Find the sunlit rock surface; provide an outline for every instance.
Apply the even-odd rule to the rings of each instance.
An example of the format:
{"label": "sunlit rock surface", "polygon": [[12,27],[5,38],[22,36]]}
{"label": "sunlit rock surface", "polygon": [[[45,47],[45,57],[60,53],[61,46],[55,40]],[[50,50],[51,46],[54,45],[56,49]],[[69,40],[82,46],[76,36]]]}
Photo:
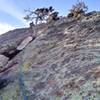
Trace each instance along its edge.
{"label": "sunlit rock surface", "polygon": [[[43,24],[43,26],[37,26],[37,37],[30,43],[19,53],[12,59],[10,60],[6,66],[6,70],[0,71],[0,77],[4,78],[8,80],[9,80],[9,84],[6,86],[1,88],[0,91],[0,100],[22,100],[26,97],[27,100],[100,100],[100,17],[93,16],[93,20],[76,19],[61,18],[61,19],[55,22],[48,24]],[[23,79],[23,85],[22,87],[19,80]],[[5,42],[2,42],[2,45],[4,45]],[[20,36],[20,38],[22,37],[24,36]]]}

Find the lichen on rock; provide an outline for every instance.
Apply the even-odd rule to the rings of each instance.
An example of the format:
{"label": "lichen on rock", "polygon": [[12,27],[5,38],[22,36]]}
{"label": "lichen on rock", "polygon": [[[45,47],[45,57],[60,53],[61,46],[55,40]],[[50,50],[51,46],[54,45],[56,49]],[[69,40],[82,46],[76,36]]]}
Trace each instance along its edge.
{"label": "lichen on rock", "polygon": [[[95,22],[93,19],[91,20],[82,19],[72,18],[62,18],[55,22],[51,23],[46,23],[40,26],[36,26],[37,30],[37,33],[39,33],[35,39],[31,41],[32,38],[29,39],[28,44],[25,44],[25,48],[22,47],[23,49],[9,61],[7,60],[6,65],[5,63],[4,67],[10,66],[9,68],[0,72],[0,77],[9,79],[11,81],[6,86],[1,89],[0,90],[0,100],[23,100],[23,94],[19,83],[20,71],[20,69],[22,73],[23,83],[25,87],[25,91],[24,91],[28,100],[93,100],[99,100],[100,98],[100,67],[99,69],[100,63],[100,30],[98,29],[100,26],[100,18],[96,17],[96,14],[95,16]],[[30,36],[29,32],[25,38],[20,40],[16,48],[19,46],[21,47],[21,42],[23,45],[23,40]],[[6,42],[2,42],[2,44],[5,43]],[[24,36],[22,34],[22,36],[20,38]]]}

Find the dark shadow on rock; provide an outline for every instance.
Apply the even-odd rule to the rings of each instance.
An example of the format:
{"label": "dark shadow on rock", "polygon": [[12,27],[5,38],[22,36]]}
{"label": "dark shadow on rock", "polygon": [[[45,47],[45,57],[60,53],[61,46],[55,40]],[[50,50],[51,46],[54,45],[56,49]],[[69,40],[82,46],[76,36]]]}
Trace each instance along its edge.
{"label": "dark shadow on rock", "polygon": [[0,79],[0,90],[7,86],[9,83],[10,82],[9,79],[3,78],[5,79],[1,78]]}
{"label": "dark shadow on rock", "polygon": [[22,50],[16,50],[18,49],[14,50],[11,52],[3,52],[2,54],[7,57],[8,57],[10,61],[12,59]]}

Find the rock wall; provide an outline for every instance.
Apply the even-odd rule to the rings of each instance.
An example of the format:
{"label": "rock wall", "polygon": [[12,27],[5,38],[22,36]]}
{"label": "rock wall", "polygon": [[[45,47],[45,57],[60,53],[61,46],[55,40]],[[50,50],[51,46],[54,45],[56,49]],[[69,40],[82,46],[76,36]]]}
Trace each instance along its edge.
{"label": "rock wall", "polygon": [[[9,80],[9,84],[8,84],[0,89],[0,100],[25,100],[25,96],[27,100],[99,100],[100,98],[100,29],[99,31],[100,25],[100,17],[95,17],[95,21],[94,19],[89,21],[87,20],[71,18],[70,19],[66,18],[62,18],[57,21],[52,23],[46,24],[40,29],[37,32],[37,37],[30,43],[18,54],[10,61],[8,63],[6,66],[8,69],[2,72],[0,72],[0,77],[4,78],[7,80]],[[24,84],[19,84],[22,83]]]}

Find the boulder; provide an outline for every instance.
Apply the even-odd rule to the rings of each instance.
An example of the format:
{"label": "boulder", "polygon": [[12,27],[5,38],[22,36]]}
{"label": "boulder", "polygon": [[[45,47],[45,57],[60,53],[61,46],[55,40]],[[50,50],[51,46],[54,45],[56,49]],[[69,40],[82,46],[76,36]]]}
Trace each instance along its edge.
{"label": "boulder", "polygon": [[25,48],[33,39],[33,37],[31,36],[29,36],[23,40],[17,48],[17,50],[21,50]]}

